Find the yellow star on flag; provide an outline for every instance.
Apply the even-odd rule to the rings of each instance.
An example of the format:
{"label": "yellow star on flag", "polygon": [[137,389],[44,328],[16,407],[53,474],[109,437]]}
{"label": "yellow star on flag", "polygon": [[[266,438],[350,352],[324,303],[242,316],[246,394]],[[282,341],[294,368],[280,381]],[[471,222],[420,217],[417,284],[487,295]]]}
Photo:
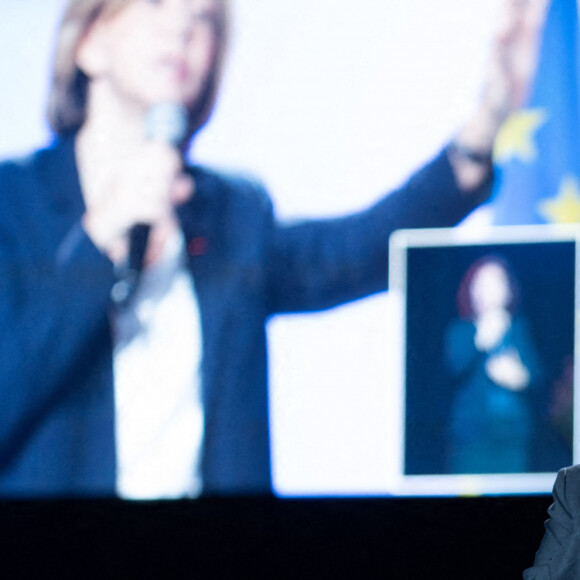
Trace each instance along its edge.
{"label": "yellow star on flag", "polygon": [[523,162],[532,162],[536,160],[538,153],[534,139],[536,131],[548,120],[548,115],[542,108],[536,109],[523,109],[512,114],[503,125],[498,134],[494,148],[494,158],[496,162],[503,163],[512,159],[519,159]]}
{"label": "yellow star on flag", "polygon": [[577,178],[572,175],[567,175],[562,179],[558,193],[554,198],[542,200],[538,204],[538,214],[551,223],[558,224],[570,224],[580,222],[580,187]]}

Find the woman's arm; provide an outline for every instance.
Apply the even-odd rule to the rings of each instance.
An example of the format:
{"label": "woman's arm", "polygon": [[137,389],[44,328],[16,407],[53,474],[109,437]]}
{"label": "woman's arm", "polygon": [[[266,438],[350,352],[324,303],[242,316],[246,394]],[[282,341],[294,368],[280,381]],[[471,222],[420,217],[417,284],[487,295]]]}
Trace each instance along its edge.
{"label": "woman's arm", "polygon": [[110,361],[103,362],[103,356],[110,357],[110,348],[103,351],[103,345],[111,345],[108,315],[112,288],[115,281],[112,263],[97,250],[80,225],[81,207],[75,207],[73,196],[66,203],[64,194],[54,206],[38,177],[44,173],[32,162],[20,165],[7,164],[0,169],[1,222],[0,229],[0,386],[1,404],[0,439],[0,467],[12,459],[18,448],[34,432],[35,426],[51,415],[51,410],[74,397],[86,382],[85,378],[98,367],[100,374]]}
{"label": "woman's arm", "polygon": [[270,312],[286,312],[324,309],[387,289],[389,262],[389,237],[395,230],[405,228],[451,227],[455,225],[490,195],[492,182],[492,175],[477,189],[467,196],[458,187],[447,155],[445,151],[413,175],[402,187],[384,197],[366,211],[338,218],[322,220],[307,220],[289,225],[272,224],[267,268],[269,307]]}

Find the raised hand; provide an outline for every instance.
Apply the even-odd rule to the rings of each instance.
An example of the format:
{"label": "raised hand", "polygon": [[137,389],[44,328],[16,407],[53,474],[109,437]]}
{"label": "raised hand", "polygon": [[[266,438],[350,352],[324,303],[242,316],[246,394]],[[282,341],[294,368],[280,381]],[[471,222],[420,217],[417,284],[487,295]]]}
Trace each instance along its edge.
{"label": "raised hand", "polygon": [[498,25],[490,57],[489,71],[484,93],[483,103],[503,121],[511,112],[524,104],[535,76],[538,61],[542,30],[551,0],[503,0],[498,19]]}
{"label": "raised hand", "polygon": [[482,97],[472,116],[468,120],[457,136],[456,142],[459,146],[451,156],[451,162],[459,184],[465,189],[471,189],[478,186],[485,177],[490,168],[460,153],[463,148],[476,153],[484,159],[487,154],[491,160],[491,153],[496,136],[501,126],[510,114],[525,103],[535,76],[540,49],[542,32],[550,0],[501,0],[495,32],[490,52],[488,70],[483,86]]}

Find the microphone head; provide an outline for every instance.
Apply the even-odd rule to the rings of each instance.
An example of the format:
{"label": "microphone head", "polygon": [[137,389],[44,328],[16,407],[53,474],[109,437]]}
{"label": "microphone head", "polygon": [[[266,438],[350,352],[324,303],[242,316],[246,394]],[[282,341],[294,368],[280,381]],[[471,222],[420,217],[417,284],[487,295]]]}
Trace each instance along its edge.
{"label": "microphone head", "polygon": [[146,139],[154,141],[160,141],[175,146],[180,145],[186,136],[188,123],[187,116],[187,110],[185,106],[179,103],[167,102],[163,102],[152,106],[148,110],[145,116],[145,127]]}

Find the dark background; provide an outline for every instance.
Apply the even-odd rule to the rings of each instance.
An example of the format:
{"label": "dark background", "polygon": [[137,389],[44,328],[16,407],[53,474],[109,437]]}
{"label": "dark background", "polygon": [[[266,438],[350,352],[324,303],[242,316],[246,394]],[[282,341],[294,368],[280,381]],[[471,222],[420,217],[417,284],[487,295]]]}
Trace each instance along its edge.
{"label": "dark background", "polygon": [[0,551],[4,578],[359,578],[496,580],[520,578],[523,570],[531,565],[542,536],[550,495],[535,496],[437,499],[280,500],[271,498],[204,499],[191,501],[138,503],[108,500],[70,501],[5,502],[0,504]]}
{"label": "dark background", "polygon": [[444,337],[449,323],[457,317],[456,294],[461,279],[471,264],[480,257],[492,254],[502,257],[511,267],[520,289],[519,313],[525,318],[545,373],[545,387],[532,399],[538,427],[534,453],[534,472],[552,472],[572,463],[571,443],[551,426],[549,412],[554,396],[554,386],[564,370],[566,362],[574,358],[574,333],[575,243],[571,241],[544,243],[506,244],[447,247],[413,248],[408,249],[406,399],[405,474],[444,474],[448,472],[445,453],[451,403],[457,387],[444,362]]}

